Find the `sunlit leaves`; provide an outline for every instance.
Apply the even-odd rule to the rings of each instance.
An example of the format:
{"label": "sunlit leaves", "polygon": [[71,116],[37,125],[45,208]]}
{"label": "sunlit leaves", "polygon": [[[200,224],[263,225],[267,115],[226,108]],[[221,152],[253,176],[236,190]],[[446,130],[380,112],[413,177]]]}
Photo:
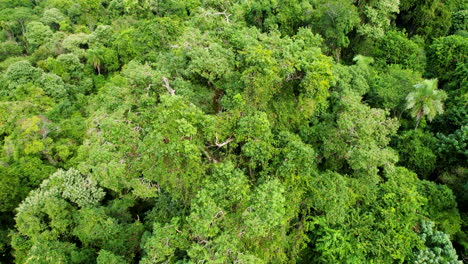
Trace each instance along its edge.
{"label": "sunlit leaves", "polygon": [[[323,153],[326,159],[330,161],[333,160],[332,164],[339,166],[344,160],[354,170],[371,171],[375,172],[378,166],[386,166],[397,160],[393,150],[387,147],[390,140],[389,136],[393,135],[396,131],[398,125],[394,119],[387,118],[386,114],[383,110],[373,109],[359,102],[359,98],[355,95],[345,93],[341,99],[340,106],[340,110],[337,114],[336,124],[323,134]],[[360,118],[366,115],[366,119]]]}
{"label": "sunlit leaves", "polygon": [[406,109],[410,110],[411,116],[416,119],[416,129],[422,117],[426,116],[429,121],[432,121],[436,115],[443,113],[443,102],[447,97],[445,92],[437,89],[437,79],[430,80],[425,80],[421,82],[414,85],[414,91],[408,94],[406,98],[407,104]]}

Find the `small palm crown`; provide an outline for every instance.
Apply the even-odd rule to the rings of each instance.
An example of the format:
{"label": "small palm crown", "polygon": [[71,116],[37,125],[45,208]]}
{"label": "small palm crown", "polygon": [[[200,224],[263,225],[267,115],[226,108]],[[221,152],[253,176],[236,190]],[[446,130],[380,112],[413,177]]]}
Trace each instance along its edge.
{"label": "small palm crown", "polygon": [[437,89],[437,79],[432,79],[430,80],[425,80],[421,82],[414,85],[415,91],[409,93],[407,97],[406,96],[407,105],[406,109],[410,110],[410,113],[412,117],[416,118],[417,121],[416,126],[417,127],[422,117],[426,116],[429,121],[432,121],[435,116],[439,114],[443,113],[443,102],[447,97],[445,92]]}

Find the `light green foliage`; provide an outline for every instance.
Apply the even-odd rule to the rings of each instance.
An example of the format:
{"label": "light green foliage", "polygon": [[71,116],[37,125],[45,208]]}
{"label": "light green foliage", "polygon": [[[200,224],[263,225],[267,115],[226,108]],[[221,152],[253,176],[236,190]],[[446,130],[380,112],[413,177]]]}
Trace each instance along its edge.
{"label": "light green foliage", "polygon": [[[313,184],[312,175],[317,172],[316,163],[316,159],[317,153],[311,146],[303,142],[297,135],[291,133],[281,132],[278,136],[275,146],[277,149],[276,155],[274,155],[273,160],[277,169],[275,173],[278,178],[282,180],[283,184],[287,187],[284,194],[286,201],[291,201],[286,204],[286,217],[295,217],[309,209],[313,202],[305,193],[309,191],[310,184]],[[300,248],[303,241],[303,230],[291,230],[291,237],[298,243],[291,248],[295,251],[297,246]],[[303,224],[304,218],[297,218],[293,220],[299,226]]]}
{"label": "light green foliage", "polygon": [[76,225],[72,232],[85,246],[96,247],[121,255],[125,256],[130,259],[134,256],[135,252],[139,245],[139,238],[141,234],[142,224],[138,222],[130,223],[126,223],[118,219],[107,214],[105,209],[101,207],[96,209],[90,208],[83,209],[78,212],[76,216]]}
{"label": "light green foliage", "polygon": [[[190,257],[196,261],[215,259],[226,261],[242,260],[242,255],[249,255],[263,261],[283,259],[285,256],[279,245],[286,242],[287,237],[283,237],[286,221],[284,204],[283,187],[278,180],[270,180],[258,186],[255,190],[251,192],[246,177],[229,164],[217,166],[215,173],[215,182],[209,183],[200,191],[195,200],[189,220],[192,236],[195,240],[188,252]],[[233,232],[237,236],[230,236]]]}
{"label": "light green foliage", "polygon": [[[281,38],[274,32],[265,42],[266,46],[251,45],[240,53],[245,57],[246,68],[241,74],[246,87],[245,96],[247,103],[263,111],[269,103],[274,107],[285,107],[275,104],[274,96],[283,96],[286,104],[291,98],[296,106],[296,112],[302,113],[294,118],[301,121],[311,117],[314,113],[322,111],[327,106],[328,90],[333,79],[331,59],[323,55],[318,47],[320,42],[317,36],[307,29],[301,29],[294,39]],[[280,121],[291,117],[281,116],[287,114],[285,109],[276,109]],[[278,44],[290,50],[290,52],[283,52],[283,49],[277,49]]]}
{"label": "light green foliage", "polygon": [[40,237],[42,233],[47,237],[57,238],[61,232],[65,232],[73,222],[70,219],[72,207],[65,201],[59,197],[60,190],[56,189],[47,190],[47,189],[33,190],[29,195],[17,208],[16,223],[19,232],[24,235],[31,237]]}
{"label": "light green foliage", "polygon": [[358,55],[355,59],[357,63],[351,66],[346,66],[339,64],[334,67],[334,73],[336,80],[333,88],[341,92],[351,92],[361,96],[369,92],[370,86],[369,82],[371,78],[370,77],[374,75],[372,68],[369,67],[373,60],[372,58]]}
{"label": "light green foliage", "polygon": [[85,25],[90,28],[94,28],[99,20],[103,19],[104,9],[102,5],[99,1],[85,0],[79,0],[75,1],[70,1],[69,7],[67,10],[68,15],[74,20],[80,24]]}
{"label": "light green foliage", "polygon": [[98,204],[100,200],[104,197],[104,192],[89,178],[84,177],[75,169],[71,169],[67,171],[60,170],[53,174],[49,179],[50,183],[46,182],[41,185],[42,188],[55,185],[62,186],[61,188],[59,187],[62,197],[76,204],[80,207],[84,207],[91,206]]}
{"label": "light green foliage", "polygon": [[276,180],[271,180],[259,186],[253,196],[253,206],[249,207],[245,213],[247,233],[248,236],[268,237],[266,236],[277,228],[282,226],[285,213],[284,205],[285,201],[283,196],[284,190],[280,182]]}
{"label": "light green foliage", "polygon": [[234,66],[234,60],[233,62],[234,54],[229,50],[224,48],[220,45],[216,43],[209,43],[205,39],[207,46],[203,46],[193,47],[187,52],[187,56],[190,61],[187,70],[193,74],[196,74],[205,79],[213,85],[219,80],[225,78],[232,70]]}
{"label": "light green foliage", "polygon": [[[71,243],[58,241],[40,237],[36,240],[37,244],[31,247],[31,248],[27,253],[23,260],[18,255],[17,258],[24,263],[31,264],[66,263],[70,263],[75,264],[87,262],[91,261],[91,252],[86,250],[81,250],[75,245]],[[26,243],[20,240],[18,244]]]}
{"label": "light green foliage", "polygon": [[409,259],[411,254],[411,248],[418,245],[417,237],[413,229],[420,217],[419,213],[421,207],[425,201],[425,197],[418,192],[417,184],[418,182],[416,175],[405,169],[400,167],[389,168],[385,176],[387,180],[381,184],[378,196],[377,203],[375,207],[376,225],[378,232],[386,234],[384,239],[379,236],[378,240],[382,239],[383,245],[379,247],[380,256],[384,261],[382,263],[390,262],[390,259],[395,259],[401,261],[405,259]]}
{"label": "light green foliage", "polygon": [[[395,161],[396,157],[394,151],[387,147],[390,140],[389,137],[395,133],[398,126],[397,122],[393,119],[387,118],[385,111],[378,109],[373,109],[361,103],[359,97],[351,93],[345,93],[341,99],[339,105],[340,109],[337,113],[336,122],[322,128],[319,136],[321,141],[323,141],[323,154],[326,159],[333,162],[327,164],[339,170],[346,162],[354,171],[366,171],[375,173],[378,166],[386,166]],[[361,118],[365,115],[365,119]]]}
{"label": "light green foliage", "polygon": [[454,264],[460,264],[463,262],[458,260],[458,257],[454,249],[450,240],[449,236],[443,232],[434,230],[434,226],[433,222],[427,221],[423,221],[421,224],[421,228],[420,239],[426,244],[426,248],[416,252],[413,261],[417,264],[430,263],[443,264],[441,263]]}
{"label": "light green foliage", "polygon": [[362,18],[363,23],[357,29],[358,33],[369,38],[374,39],[379,39],[384,36],[386,31],[390,28],[390,24],[392,20],[396,13],[399,13],[399,6],[400,0],[380,0],[376,1],[371,1],[366,3],[368,1],[363,1],[365,4],[361,6],[363,19]]}
{"label": "light green foliage", "polygon": [[47,26],[39,22],[31,22],[27,24],[26,29],[25,36],[27,40],[33,49],[47,42],[52,36],[52,30]]}
{"label": "light green foliage", "polygon": [[177,250],[186,247],[188,242],[185,234],[180,231],[179,223],[179,219],[173,219],[169,224],[163,225],[159,223],[154,223],[152,233],[145,233],[142,238],[142,248],[144,249],[145,255],[140,262],[141,264],[152,263],[161,263],[165,262],[169,263],[173,263],[178,259],[174,252]]}
{"label": "light green foliage", "polygon": [[103,46],[110,47],[112,43],[114,40],[114,32],[112,27],[107,25],[98,25],[94,31],[88,37],[88,43],[91,47],[98,46]]}
{"label": "light green foliage", "polygon": [[160,18],[158,17],[151,20],[142,20],[131,27],[121,30],[117,35],[113,46],[124,64],[135,58],[146,58],[146,60],[155,60],[156,54],[157,54],[156,50],[167,48],[174,39],[181,34],[183,27],[178,20],[167,17]]}
{"label": "light green foliage", "polygon": [[421,82],[414,85],[414,91],[408,94],[406,98],[407,104],[406,109],[410,111],[411,116],[416,119],[416,130],[422,117],[426,116],[429,121],[432,121],[436,115],[443,113],[443,102],[447,97],[445,92],[437,89],[437,79],[433,79],[431,80],[425,80]]}
{"label": "light green foliage", "polygon": [[62,98],[66,96],[67,94],[66,87],[65,89],[65,84],[62,79],[58,76],[52,73],[45,73],[39,78],[38,82],[40,83],[40,87],[46,92],[46,94],[54,98]]}
{"label": "light green foliage", "polygon": [[0,42],[0,61],[2,61],[11,56],[16,56],[21,55],[23,51],[23,47],[21,47],[18,43],[11,41],[8,41],[4,42]]}
{"label": "light green foliage", "polygon": [[[404,262],[412,257],[411,247],[417,246],[420,242],[413,228],[420,218],[419,211],[424,199],[417,191],[417,180],[416,176],[403,168],[393,167],[385,171],[386,181],[376,188],[378,194],[377,198],[370,196],[357,197],[360,201],[344,212],[342,208],[340,212],[346,214],[339,223],[331,221],[337,214],[331,210],[323,217],[316,217],[309,222],[311,229],[312,251],[316,253],[307,257],[307,261],[317,263],[359,263],[371,260],[375,263],[381,263]],[[353,191],[346,191],[344,183],[337,185],[325,184],[332,179],[337,183],[340,175],[328,173],[320,177],[328,180],[318,186],[329,188],[329,192],[337,192],[336,188],[340,187],[339,192],[344,194],[348,193],[348,197],[353,197]],[[338,195],[332,197],[345,204],[352,201]],[[349,184],[354,188],[363,186]]]}
{"label": "light green foliage", "polygon": [[15,132],[5,138],[4,151],[5,155],[11,156],[15,159],[19,159],[23,155],[30,155],[41,154],[48,155],[48,146],[52,143],[52,139],[47,136],[48,131],[47,124],[51,122],[42,116],[32,116],[34,117],[24,119],[18,122],[18,125]]}
{"label": "light green foliage", "polygon": [[2,9],[2,14],[0,15],[1,27],[6,33],[10,39],[15,38],[20,39],[22,35],[24,35],[26,31],[26,24],[30,21],[36,19],[35,13],[32,9],[25,7],[16,7],[14,8],[8,8]]}
{"label": "light green foliage", "polygon": [[45,63],[45,67],[50,71],[55,74],[61,77],[65,82],[75,81],[80,80],[82,76],[83,66],[80,61],[79,57],[74,54],[60,54],[56,59],[48,58]]}
{"label": "light green foliage", "polygon": [[54,167],[44,164],[43,161],[35,157],[26,157],[8,165],[4,164],[0,165],[0,171],[2,175],[0,182],[0,195],[1,199],[0,208],[0,212],[7,212],[13,210],[27,195],[30,190],[36,187],[46,178],[55,171]]}
{"label": "light green foliage", "polygon": [[34,191],[34,194],[29,196],[18,208],[18,217],[22,217],[22,212],[26,213],[34,207],[45,202],[40,199],[48,199],[58,195],[81,207],[92,206],[98,204],[105,194],[95,183],[81,175],[76,169],[71,169],[67,171],[60,170],[53,174],[49,179],[44,181],[38,190]]}
{"label": "light green foliage", "polygon": [[243,154],[250,160],[248,162],[250,167],[255,168],[258,166],[265,166],[272,157],[271,153],[273,149],[271,143],[272,137],[270,124],[265,113],[259,112],[253,115],[244,117],[239,120],[236,140],[239,142],[244,142],[242,149]]}
{"label": "light green foliage", "polygon": [[[139,237],[142,231],[142,226],[139,222],[127,223],[128,219],[125,215],[125,208],[130,205],[118,201],[114,201],[122,212],[116,215],[113,204],[106,208],[98,207],[105,193],[90,178],[82,176],[77,170],[71,169],[67,171],[59,170],[41,184],[40,188],[32,192],[18,207],[16,218],[19,234],[15,234],[13,239],[20,239],[23,235],[29,240],[28,247],[22,248],[21,244],[16,245],[19,254],[24,254],[25,258],[44,263],[53,258],[55,254],[66,254],[63,256],[59,255],[59,258],[66,258],[62,261],[69,263],[79,263],[89,261],[90,249],[84,249],[88,246],[96,246],[114,253],[122,254],[131,259],[139,242],[135,238]],[[74,239],[70,239],[71,235],[76,236],[84,246],[82,250],[77,248]],[[44,247],[47,243],[57,250],[50,250],[46,253],[38,249]],[[62,250],[60,245],[67,246],[70,251]]]}
{"label": "light green foliage", "polygon": [[[100,111],[96,111],[96,115],[90,118],[89,135],[85,142],[78,151],[81,162],[79,166],[80,170],[91,173],[91,177],[97,181],[103,186],[116,192],[120,192],[129,187],[131,178],[134,174],[130,174],[130,161],[137,157],[136,152],[139,135],[138,126],[122,118],[122,109],[114,114],[107,114]],[[124,105],[120,105],[124,107],[129,107]]]}
{"label": "light green foliage", "polygon": [[73,52],[73,55],[77,55],[80,59],[81,58],[85,56],[86,49],[88,45],[89,35],[84,33],[76,33],[78,34],[69,35],[63,40],[62,45],[64,49],[70,52]]}
{"label": "light green foliage", "polygon": [[[6,136],[3,148],[6,157],[13,161],[17,161],[26,156],[42,158],[47,163],[53,165],[62,164],[68,160],[69,156],[76,149],[76,138],[66,132],[66,128],[59,124],[55,123],[41,115],[35,115],[30,117],[25,116],[21,119],[17,121],[16,125],[13,130],[9,131],[10,135]],[[63,133],[56,133],[61,130]],[[19,110],[25,110],[20,108]],[[79,129],[79,127],[74,128]]]}
{"label": "light green foliage", "polygon": [[20,85],[35,81],[37,79],[42,75],[42,71],[39,69],[32,66],[29,62],[25,61],[19,61],[9,66],[5,73],[5,81],[6,79],[8,89],[11,90]]}
{"label": "light green foliage", "polygon": [[277,93],[281,83],[280,73],[279,63],[274,57],[274,52],[266,47],[258,46],[251,47],[248,47],[244,52],[245,60],[248,67],[242,74],[245,81],[244,81],[247,87],[246,92],[246,99],[251,100],[251,104],[261,109],[265,107],[264,105]]}
{"label": "light green foliage", "polygon": [[163,80],[161,74],[154,70],[147,64],[142,64],[136,61],[131,61],[122,68],[121,74],[127,78],[128,84],[132,87],[133,93],[140,95],[144,93],[148,95],[153,91],[162,92],[168,92],[163,90],[162,83]]}
{"label": "light green foliage", "polygon": [[327,172],[316,175],[312,178],[310,183],[311,206],[316,215],[323,215],[323,220],[330,224],[343,223],[350,207],[354,203],[352,194],[345,177],[337,173],[327,171]]}
{"label": "light green foliage", "polygon": [[[126,13],[138,17],[148,17],[153,15],[164,16],[175,16],[186,17],[188,12],[193,12],[193,8],[194,9],[201,4],[198,0],[181,1],[177,0],[164,1],[160,0],[120,0],[119,7]],[[114,8],[118,6],[116,2],[115,4],[116,6]]]}
{"label": "light green foliage", "polygon": [[59,29],[61,23],[63,23],[66,19],[66,18],[60,10],[56,8],[51,8],[45,10],[41,19],[42,22],[47,25],[51,27],[52,29],[57,30]]}
{"label": "light green foliage", "polygon": [[128,263],[124,258],[118,255],[116,255],[109,251],[102,249],[104,250],[99,251],[99,254],[97,258],[97,264],[124,264]]}
{"label": "light green foliage", "polygon": [[203,149],[201,132],[206,127],[210,125],[209,118],[204,116],[202,112],[193,105],[188,103],[182,97],[165,95],[160,97],[162,101],[153,112],[157,114],[150,125],[151,129],[138,148],[138,152],[142,157],[140,165],[145,180],[154,182],[159,184],[166,190],[187,202],[193,195],[199,184],[203,174],[204,166],[202,162]]}
{"label": "light green foliage", "polygon": [[[464,12],[468,7],[462,0],[329,0],[98,0],[0,0],[0,263],[324,263],[375,264],[425,262],[457,263],[450,238],[459,255],[466,254],[466,163],[466,89],[468,82]],[[443,234],[420,223],[432,221]],[[414,116],[417,123],[422,129],[412,130]]]}

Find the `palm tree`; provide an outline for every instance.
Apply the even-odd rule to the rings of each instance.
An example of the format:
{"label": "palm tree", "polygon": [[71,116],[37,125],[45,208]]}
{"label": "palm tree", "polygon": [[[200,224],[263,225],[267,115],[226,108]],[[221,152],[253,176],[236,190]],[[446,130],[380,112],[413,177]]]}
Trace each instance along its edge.
{"label": "palm tree", "polygon": [[406,98],[407,104],[406,109],[410,109],[411,116],[417,119],[415,130],[418,128],[419,123],[423,116],[427,116],[428,120],[432,121],[435,116],[439,114],[443,113],[443,102],[447,97],[445,92],[437,89],[437,79],[433,79],[429,80],[425,80],[413,86],[416,90],[410,93]]}

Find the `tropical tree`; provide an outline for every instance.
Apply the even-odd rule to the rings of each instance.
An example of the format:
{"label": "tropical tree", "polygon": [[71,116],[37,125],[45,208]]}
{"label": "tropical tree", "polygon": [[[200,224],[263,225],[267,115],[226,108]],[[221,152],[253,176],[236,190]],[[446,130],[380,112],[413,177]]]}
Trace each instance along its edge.
{"label": "tropical tree", "polygon": [[439,114],[443,113],[443,102],[447,97],[445,92],[437,89],[437,79],[433,79],[429,80],[425,80],[415,85],[414,84],[415,91],[412,92],[406,97],[407,105],[406,109],[411,111],[411,116],[417,119],[415,128],[416,130],[423,116],[427,116],[428,120],[432,121],[435,116]]}

